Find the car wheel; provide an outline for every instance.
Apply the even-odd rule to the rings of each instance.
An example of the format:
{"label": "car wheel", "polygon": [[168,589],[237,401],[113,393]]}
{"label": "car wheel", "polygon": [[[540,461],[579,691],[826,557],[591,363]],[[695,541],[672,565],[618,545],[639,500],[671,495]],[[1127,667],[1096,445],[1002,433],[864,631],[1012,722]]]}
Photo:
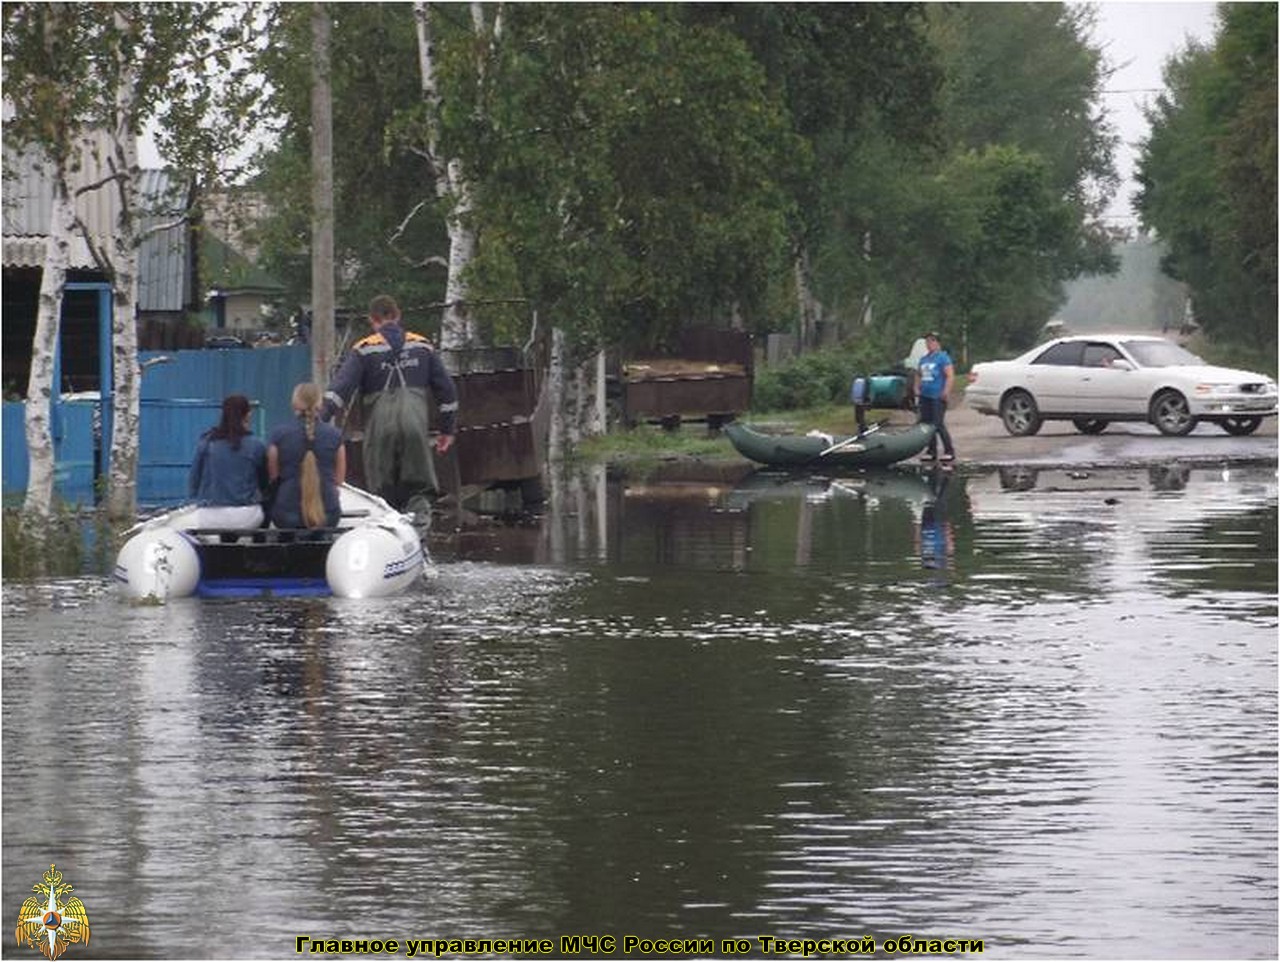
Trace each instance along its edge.
{"label": "car wheel", "polygon": [[1041,426],[1042,422],[1035,400],[1030,394],[1022,390],[1014,390],[1005,396],[1001,402],[1000,410],[1001,418],[1009,434],[1016,436],[1029,436],[1037,433]]}
{"label": "car wheel", "polygon": [[1219,422],[1219,426],[1230,435],[1237,436],[1243,436],[1251,434],[1261,425],[1263,419],[1255,417],[1242,417],[1240,418],[1226,418]]}
{"label": "car wheel", "polygon": [[1097,419],[1078,418],[1073,420],[1073,423],[1077,430],[1086,435],[1096,435],[1101,433],[1105,430],[1109,423],[1109,421]]}
{"label": "car wheel", "polygon": [[1176,390],[1169,389],[1161,392],[1154,397],[1150,406],[1150,420],[1162,434],[1173,436],[1182,436],[1191,432],[1197,424],[1197,419],[1191,415],[1187,399]]}

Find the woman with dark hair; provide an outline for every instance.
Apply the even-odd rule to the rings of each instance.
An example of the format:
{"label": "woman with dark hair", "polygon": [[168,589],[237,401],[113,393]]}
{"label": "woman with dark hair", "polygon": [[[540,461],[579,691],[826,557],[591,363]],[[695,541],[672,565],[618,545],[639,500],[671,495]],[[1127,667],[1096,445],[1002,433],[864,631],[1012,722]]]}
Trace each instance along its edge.
{"label": "woman with dark hair", "polygon": [[191,527],[206,528],[249,528],[261,526],[264,519],[260,496],[266,485],[266,447],[260,439],[254,436],[250,428],[251,408],[249,400],[244,395],[232,394],[223,400],[219,424],[203,434],[198,444],[188,480],[188,492],[200,506]]}
{"label": "woman with dark hair", "polygon": [[319,419],[323,399],[319,387],[312,382],[296,385],[291,401],[295,419],[274,429],[269,438],[267,457],[268,475],[271,481],[280,483],[272,504],[271,521],[279,528],[337,527],[341,512],[338,488],[345,482],[346,460],[341,431]]}

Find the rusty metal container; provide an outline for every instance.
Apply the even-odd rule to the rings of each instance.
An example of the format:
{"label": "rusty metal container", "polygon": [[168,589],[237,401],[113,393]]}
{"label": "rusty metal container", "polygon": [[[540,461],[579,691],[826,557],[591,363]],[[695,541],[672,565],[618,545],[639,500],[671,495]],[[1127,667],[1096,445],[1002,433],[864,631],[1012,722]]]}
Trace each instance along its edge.
{"label": "rusty metal container", "polygon": [[635,358],[621,362],[620,371],[623,415],[629,425],[645,420],[704,419],[711,423],[726,421],[747,410],[750,404],[753,379],[753,353],[750,336],[740,331],[704,329],[692,329],[684,332],[673,353],[668,355]]}

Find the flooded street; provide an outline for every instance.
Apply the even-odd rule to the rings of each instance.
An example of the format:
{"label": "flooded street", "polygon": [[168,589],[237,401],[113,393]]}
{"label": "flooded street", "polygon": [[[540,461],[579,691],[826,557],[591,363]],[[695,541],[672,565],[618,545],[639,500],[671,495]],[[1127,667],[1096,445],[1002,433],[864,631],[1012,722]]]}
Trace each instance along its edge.
{"label": "flooded street", "polygon": [[542,520],[435,531],[435,572],[425,591],[387,601],[185,599],[154,607],[124,604],[101,577],[3,589],[3,907],[13,914],[52,862],[76,886],[94,930],[75,958],[295,958],[295,939],[551,938],[586,935],[724,939],[898,937],[983,939],[988,957],[1265,958],[1277,957],[1277,485],[1275,466],[921,475],[906,470],[837,481],[770,476],[609,480],[600,469],[566,483]]}

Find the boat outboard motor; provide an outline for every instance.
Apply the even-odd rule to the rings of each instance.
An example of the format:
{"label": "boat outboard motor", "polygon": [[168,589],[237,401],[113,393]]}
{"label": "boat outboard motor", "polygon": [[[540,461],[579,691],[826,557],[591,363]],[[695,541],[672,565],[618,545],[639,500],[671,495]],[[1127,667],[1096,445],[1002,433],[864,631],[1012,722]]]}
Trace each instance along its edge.
{"label": "boat outboard motor", "polygon": [[866,378],[859,376],[854,378],[851,388],[850,398],[855,410],[855,416],[859,435],[866,432],[866,411],[869,404],[868,383]]}

